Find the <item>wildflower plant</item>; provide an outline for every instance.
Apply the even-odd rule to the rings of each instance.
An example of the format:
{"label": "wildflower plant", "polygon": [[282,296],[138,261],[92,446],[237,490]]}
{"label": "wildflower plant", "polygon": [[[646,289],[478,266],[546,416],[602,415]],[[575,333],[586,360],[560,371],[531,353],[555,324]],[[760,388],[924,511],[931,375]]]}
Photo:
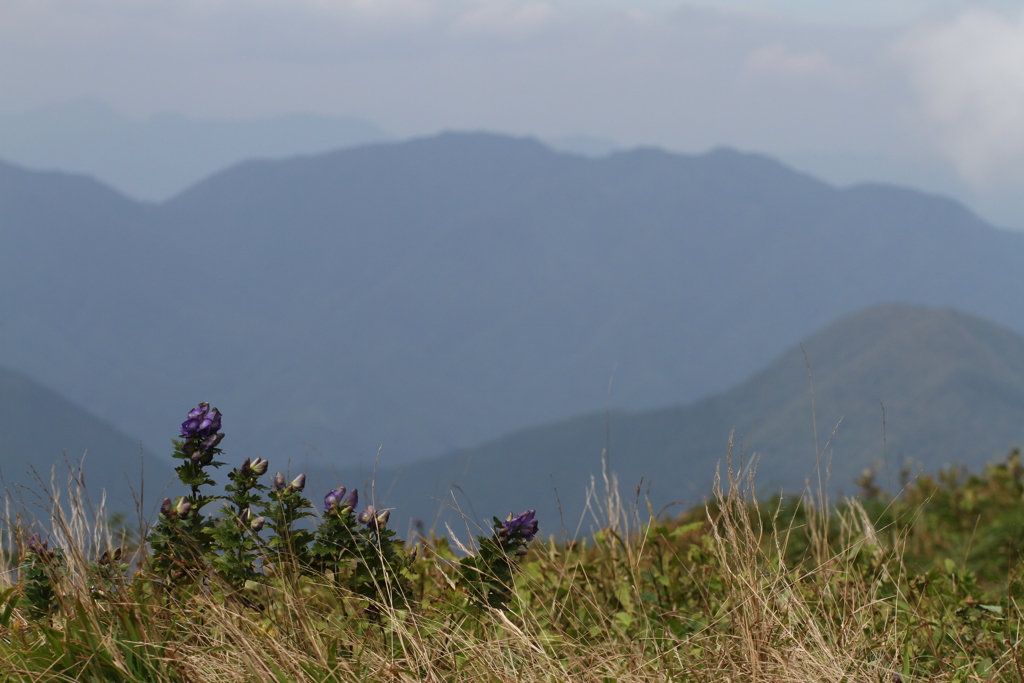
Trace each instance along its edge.
{"label": "wildflower plant", "polygon": [[64,558],[60,548],[49,548],[48,540],[43,540],[39,533],[34,533],[28,540],[23,560],[19,572],[21,577],[22,599],[28,608],[28,613],[35,619],[47,618],[57,609],[57,596],[56,585],[60,580],[64,570]]}
{"label": "wildflower plant", "polygon": [[235,588],[244,587],[247,581],[257,580],[259,576],[257,569],[260,551],[260,539],[258,534],[265,523],[265,518],[255,516],[252,510],[264,508],[267,504],[262,494],[269,488],[259,482],[259,478],[267,472],[269,465],[267,460],[258,457],[254,462],[247,457],[241,465],[227,475],[231,483],[225,486],[226,495],[221,517],[212,532],[220,551],[213,560],[213,567],[222,578]]}
{"label": "wildflower plant", "polygon": [[514,574],[518,567],[518,559],[526,555],[528,546],[538,532],[539,523],[535,518],[535,510],[530,509],[518,515],[512,513],[503,521],[494,516],[493,536],[488,537],[478,536],[479,550],[476,554],[462,559],[459,566],[460,582],[475,603],[504,610],[511,598]]}
{"label": "wildflower plant", "polygon": [[[404,543],[388,525],[391,511],[368,505],[358,514],[359,490],[334,489],[325,494],[323,515],[317,525],[309,522],[314,515],[310,501],[305,497],[306,474],[300,474],[290,481],[278,471],[267,486],[259,480],[269,471],[268,460],[247,458],[229,473],[223,496],[207,492],[215,483],[209,470],[222,466],[220,444],[223,438],[221,412],[205,401],[189,412],[179,431],[181,438],[174,441],[174,457],[181,461],[176,470],[181,483],[188,488],[188,495],[163,499],[158,520],[146,538],[150,549],[149,566],[165,587],[215,578],[235,592],[272,575],[296,580],[316,574],[328,579],[337,591],[363,600],[368,613],[378,614],[380,605],[405,606],[411,593],[410,576],[413,559],[405,552]],[[538,531],[533,510],[496,521],[492,538],[480,538],[480,553],[464,559],[459,567],[460,581],[476,604],[502,608],[509,602],[516,563]],[[106,554],[94,569],[105,577],[100,583],[108,589],[115,588],[115,558]],[[206,515],[204,509],[216,501],[221,502],[220,515]],[[267,539],[259,534],[267,527]]]}
{"label": "wildflower plant", "polygon": [[393,530],[386,526],[390,516],[390,510],[378,511],[373,505],[369,505],[356,517],[359,524],[357,543],[358,562],[350,582],[354,592],[368,599],[387,604],[393,607],[404,605],[406,596],[411,589],[406,575],[411,561],[404,552],[403,545]]}
{"label": "wildflower plant", "polygon": [[358,489],[354,489],[350,492],[343,486],[328,492],[324,498],[324,513],[313,544],[310,551],[315,567],[321,571],[332,573],[336,583],[351,568],[359,554],[358,550],[359,528],[355,508],[358,504]]}
{"label": "wildflower plant", "polygon": [[264,507],[266,522],[271,531],[271,537],[268,543],[266,559],[277,569],[286,564],[292,564],[299,570],[310,567],[309,546],[314,537],[313,532],[296,524],[302,520],[313,516],[310,502],[302,493],[305,487],[306,474],[299,474],[288,484],[282,472],[276,472],[268,496],[270,500]]}
{"label": "wildflower plant", "polygon": [[89,563],[90,573],[94,580],[90,587],[93,599],[106,599],[122,593],[128,579],[129,566],[124,560],[124,553],[121,545],[115,548],[104,550],[100,557]]}
{"label": "wildflower plant", "polygon": [[206,494],[202,488],[216,484],[206,468],[216,468],[226,464],[216,459],[222,452],[219,446],[225,435],[221,430],[223,416],[217,408],[211,408],[209,403],[203,402],[189,412],[180,429],[181,439],[172,440],[174,447],[173,457],[183,462],[174,469],[181,483],[190,488],[190,494],[174,502],[169,497],[164,499],[160,509],[160,517],[149,537],[149,542],[153,551],[152,566],[157,573],[167,578],[173,574],[176,578],[199,577],[205,572],[206,559],[213,554],[215,520],[203,515],[203,508],[219,499],[219,496]]}

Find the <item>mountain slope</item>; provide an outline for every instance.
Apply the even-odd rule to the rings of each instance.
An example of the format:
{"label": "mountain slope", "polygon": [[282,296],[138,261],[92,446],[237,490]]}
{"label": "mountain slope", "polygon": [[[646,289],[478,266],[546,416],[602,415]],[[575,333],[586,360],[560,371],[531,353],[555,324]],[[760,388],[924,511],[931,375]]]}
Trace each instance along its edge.
{"label": "mountain slope", "polygon": [[71,471],[65,466],[77,467],[80,463],[92,504],[99,504],[103,489],[107,494],[107,511],[135,514],[135,496],[143,496],[143,510],[147,515],[159,501],[159,495],[175,475],[162,458],[155,458],[141,449],[140,444],[48,389],[19,373],[0,367],[0,433],[5,434],[0,444],[0,474],[8,491],[30,503],[44,498],[43,485],[49,490],[51,469],[56,466],[58,492]]}
{"label": "mountain slope", "polygon": [[[584,491],[593,475],[602,496],[601,452],[610,444],[609,465],[619,478],[625,498],[634,503],[638,484],[657,509],[676,500],[692,506],[709,495],[716,466],[724,465],[730,433],[735,430],[734,466],[754,452],[758,457],[757,483],[761,492],[801,490],[808,479],[817,486],[815,432],[807,364],[812,372],[818,448],[831,469],[830,490],[854,491],[853,479],[866,467],[876,466],[881,487],[899,487],[899,470],[910,462],[911,473],[961,462],[976,468],[1024,442],[1024,336],[955,310],[893,304],[869,309],[845,318],[812,335],[734,388],[689,405],[636,413],[597,413],[521,431],[480,446],[404,467],[400,472],[379,469],[374,480],[378,494],[401,514],[435,520],[440,501],[452,502],[451,488],[471,518],[534,507],[554,533],[561,508],[571,534],[584,508]],[[348,487],[367,478],[368,472],[344,471],[336,473]]]}
{"label": "mountain slope", "polygon": [[[35,201],[28,191],[6,192],[0,202],[0,228],[19,248],[0,252],[0,327],[8,364],[33,376],[161,452],[182,412],[203,399],[224,410],[232,454],[346,465],[372,461],[381,445],[385,464],[406,462],[484,441],[523,427],[602,409],[613,372],[612,405],[629,411],[686,403],[740,381],[797,340],[844,314],[891,300],[959,308],[1023,332],[1024,236],[994,230],[952,201],[886,186],[835,189],[763,157],[722,150],[694,157],[642,149],[591,160],[553,152],[536,141],[483,134],[449,134],[283,161],[250,162],[224,171],[161,206],[136,204],[97,189],[89,197]],[[20,172],[19,181],[61,198],[56,176]]]}

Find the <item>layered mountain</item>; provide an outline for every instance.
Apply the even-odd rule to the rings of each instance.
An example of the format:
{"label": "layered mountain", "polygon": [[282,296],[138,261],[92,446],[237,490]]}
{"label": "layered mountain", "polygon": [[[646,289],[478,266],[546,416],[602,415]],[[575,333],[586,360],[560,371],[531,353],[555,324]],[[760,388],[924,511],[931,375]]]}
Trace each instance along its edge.
{"label": "layered mountain", "polygon": [[993,229],[952,201],[890,186],[835,188],[762,157],[723,149],[693,157],[644,148],[593,159],[554,152],[536,141],[483,134],[447,135],[280,161],[257,161],[234,166],[161,205],[135,203],[86,178],[0,166],[0,336],[4,341],[4,364],[31,375],[160,453],[189,408],[206,399],[225,412],[226,451],[233,459],[260,456],[299,467],[319,463],[341,468],[380,457],[386,467],[477,444],[521,428],[603,409],[611,376],[611,406],[634,412],[688,402],[736,384],[813,330],[866,306],[894,300],[961,309],[1023,332],[1024,236]]}
{"label": "layered mountain", "polygon": [[0,113],[0,157],[29,167],[90,173],[138,199],[153,201],[164,200],[207,176],[248,158],[286,158],[301,153],[317,153],[392,138],[389,134],[373,124],[358,118],[299,114],[243,119],[198,119],[172,114],[160,114],[144,119],[129,118],[106,105],[92,100],[77,100],[43,107],[22,113]]}
{"label": "layered mountain", "polygon": [[99,506],[105,494],[107,512],[119,512],[134,517],[137,504],[144,515],[150,515],[175,474],[165,461],[143,450],[138,442],[54,392],[20,373],[0,367],[0,432],[5,436],[0,442],[0,472],[7,495],[25,505],[30,515],[42,518],[55,493],[65,505],[68,500],[68,479],[81,477],[92,506]]}
{"label": "layered mountain", "polygon": [[513,433],[488,443],[395,470],[344,471],[312,478],[374,488],[378,502],[394,507],[396,524],[402,526],[413,516],[444,533],[446,522],[458,533],[465,519],[485,525],[487,516],[535,507],[547,533],[574,533],[581,523],[586,532],[596,523],[586,507],[588,486],[596,481],[595,511],[605,500],[603,453],[609,471],[617,476],[623,501],[646,519],[648,501],[655,510],[680,511],[710,497],[716,469],[726,478],[731,434],[733,439],[732,466],[737,474],[755,467],[759,493],[818,491],[819,482],[832,493],[855,494],[854,479],[866,469],[874,469],[879,487],[897,494],[903,478],[961,463],[977,469],[1024,443],[1024,336],[957,310],[894,304],[872,308],[844,318],[792,346],[761,370],[729,390],[687,405],[642,412],[598,412]]}

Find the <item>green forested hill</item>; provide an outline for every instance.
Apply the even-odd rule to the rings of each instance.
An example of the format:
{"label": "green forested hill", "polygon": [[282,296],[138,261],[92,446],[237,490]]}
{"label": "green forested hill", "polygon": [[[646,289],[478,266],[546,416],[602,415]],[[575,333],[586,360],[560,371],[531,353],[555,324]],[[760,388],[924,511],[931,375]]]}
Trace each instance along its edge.
{"label": "green forested hill", "polygon": [[[689,405],[635,413],[596,413],[515,433],[489,443],[405,468],[399,473],[377,471],[375,489],[384,502],[414,516],[432,519],[440,498],[451,501],[451,484],[458,484],[457,498],[468,502],[463,511],[476,518],[474,511],[537,508],[549,531],[556,531],[559,501],[571,533],[584,506],[583,492],[593,473],[601,484],[601,453],[608,437],[611,469],[617,473],[625,495],[633,500],[639,484],[657,508],[673,501],[698,502],[708,495],[716,465],[724,461],[730,432],[735,429],[735,455],[755,453],[759,456],[758,486],[762,494],[783,488],[798,491],[809,477],[815,481],[815,437],[807,363],[813,378],[818,447],[831,464],[830,487],[833,492],[853,493],[853,479],[867,467],[877,466],[880,485],[898,487],[899,471],[910,460],[912,472],[960,462],[976,468],[1024,441],[1024,336],[955,310],[896,304],[872,308],[844,318],[804,340],[801,346],[794,346],[756,374],[727,391]],[[348,486],[361,477],[354,473],[338,473]]]}

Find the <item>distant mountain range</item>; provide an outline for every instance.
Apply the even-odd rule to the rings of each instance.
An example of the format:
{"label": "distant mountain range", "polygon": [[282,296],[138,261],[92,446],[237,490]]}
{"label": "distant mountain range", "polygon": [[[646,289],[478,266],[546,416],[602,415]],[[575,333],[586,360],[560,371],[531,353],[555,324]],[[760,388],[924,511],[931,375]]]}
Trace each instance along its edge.
{"label": "distant mountain range", "polygon": [[389,140],[393,136],[373,124],[360,118],[298,114],[246,119],[199,119],[173,114],[163,114],[135,120],[95,100],[81,100],[52,105],[23,113],[0,113],[0,157],[28,167],[77,172],[92,175],[137,199],[162,202],[205,177],[241,161],[253,158],[277,158],[331,151],[360,144]]}
{"label": "distant mountain range", "polygon": [[208,399],[225,412],[226,450],[235,459],[258,455],[304,468],[320,463],[342,468],[372,461],[382,443],[381,462],[390,467],[477,444],[520,429],[603,409],[611,376],[611,407],[635,412],[688,403],[741,381],[798,340],[843,315],[890,300],[957,308],[1023,332],[1024,235],[995,230],[951,200],[888,186],[831,187],[760,156],[721,150],[693,157],[644,148],[593,159],[555,152],[533,139],[453,133],[401,143],[370,145],[323,155],[236,165],[162,204],[136,203],[88,178],[0,164],[0,334],[4,364],[44,383],[160,454],[189,408]]}
{"label": "distant mountain range", "polygon": [[876,483],[884,490],[899,492],[900,470],[933,472],[946,465],[965,464],[977,469],[1024,443],[1024,336],[958,311],[896,304],[872,308],[844,318],[812,335],[733,388],[688,405],[641,412],[597,412],[513,433],[483,445],[394,469],[317,473],[310,481],[361,485],[366,492],[372,480],[379,503],[395,508],[394,520],[403,533],[410,517],[420,518],[443,534],[447,522],[457,534],[466,529],[454,507],[481,525],[487,517],[535,507],[546,533],[575,532],[582,517],[584,533],[595,523],[590,515],[584,515],[587,488],[594,476],[599,503],[605,496],[601,454],[607,445],[609,470],[617,474],[624,503],[639,506],[640,518],[646,520],[648,495],[654,509],[679,512],[708,498],[717,466],[725,477],[729,437],[734,432],[733,466],[738,473],[756,455],[756,485],[762,495],[818,488],[817,454],[821,453],[821,480],[833,493],[856,494],[855,478],[866,468],[876,468]]}

